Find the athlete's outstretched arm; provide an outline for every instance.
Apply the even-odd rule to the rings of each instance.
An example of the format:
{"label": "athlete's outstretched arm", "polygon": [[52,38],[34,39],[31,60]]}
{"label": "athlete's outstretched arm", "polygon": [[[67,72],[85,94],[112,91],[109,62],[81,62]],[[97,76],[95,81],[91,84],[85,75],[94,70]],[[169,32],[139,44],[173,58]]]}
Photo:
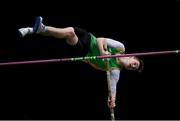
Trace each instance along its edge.
{"label": "athlete's outstretched arm", "polygon": [[110,84],[111,92],[111,96],[108,97],[108,105],[110,108],[114,108],[115,106],[116,96],[117,88],[117,84],[119,80],[120,74],[120,70],[118,69],[114,69],[110,71],[110,77],[111,83]]}

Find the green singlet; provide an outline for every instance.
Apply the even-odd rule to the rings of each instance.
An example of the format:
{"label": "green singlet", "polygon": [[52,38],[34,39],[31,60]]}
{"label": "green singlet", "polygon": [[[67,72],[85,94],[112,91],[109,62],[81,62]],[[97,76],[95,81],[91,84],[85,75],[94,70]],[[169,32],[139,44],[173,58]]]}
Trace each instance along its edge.
{"label": "green singlet", "polygon": [[[89,60],[88,60],[83,61],[89,64],[95,68],[103,71],[107,71],[108,70],[106,60],[104,59],[91,59]],[[91,34],[91,38],[90,47],[88,52],[86,56],[99,56],[100,54],[99,47],[98,49],[97,41],[95,36]],[[109,63],[110,69],[121,68],[121,65],[118,64],[116,60],[116,58],[110,58]],[[119,53],[123,53],[122,52],[115,48],[113,48],[107,47],[108,50],[111,54],[112,55]]]}

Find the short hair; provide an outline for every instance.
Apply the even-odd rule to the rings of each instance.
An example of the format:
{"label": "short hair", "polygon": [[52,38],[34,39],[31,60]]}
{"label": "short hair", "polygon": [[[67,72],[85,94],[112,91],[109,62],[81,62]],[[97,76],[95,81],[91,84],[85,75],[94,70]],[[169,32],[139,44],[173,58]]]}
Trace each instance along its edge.
{"label": "short hair", "polygon": [[144,63],[140,58],[136,57],[134,58],[137,59],[139,62],[139,66],[137,70],[138,72],[142,72],[144,69]]}

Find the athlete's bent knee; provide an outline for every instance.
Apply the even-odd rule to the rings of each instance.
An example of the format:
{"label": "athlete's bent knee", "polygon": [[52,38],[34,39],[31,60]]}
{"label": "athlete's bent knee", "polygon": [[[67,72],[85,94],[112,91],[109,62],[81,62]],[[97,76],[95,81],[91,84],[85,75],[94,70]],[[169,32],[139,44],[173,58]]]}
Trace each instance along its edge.
{"label": "athlete's bent knee", "polygon": [[78,39],[78,38],[75,33],[74,30],[74,28],[72,27],[68,27],[67,29],[66,36],[67,40],[66,40],[68,44],[73,45],[75,45],[77,43]]}

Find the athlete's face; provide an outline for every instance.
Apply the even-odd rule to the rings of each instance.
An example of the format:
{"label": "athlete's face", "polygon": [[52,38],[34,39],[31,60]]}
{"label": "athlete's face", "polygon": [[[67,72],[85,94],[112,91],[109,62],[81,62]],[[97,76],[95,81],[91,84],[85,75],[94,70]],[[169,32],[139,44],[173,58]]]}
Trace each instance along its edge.
{"label": "athlete's face", "polygon": [[139,60],[134,57],[128,57],[125,62],[124,65],[124,67],[128,70],[137,70],[139,68],[140,64]]}

